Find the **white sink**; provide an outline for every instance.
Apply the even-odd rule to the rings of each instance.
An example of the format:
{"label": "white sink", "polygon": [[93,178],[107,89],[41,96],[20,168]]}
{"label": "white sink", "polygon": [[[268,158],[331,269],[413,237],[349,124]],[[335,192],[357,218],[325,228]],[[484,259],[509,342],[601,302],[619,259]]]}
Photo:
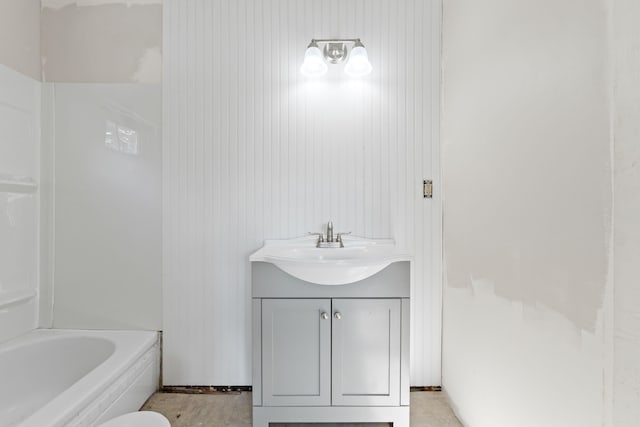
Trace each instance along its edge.
{"label": "white sink", "polygon": [[294,277],[309,282],[324,285],[341,285],[356,282],[367,278],[379,272],[392,263],[400,261],[410,261],[411,257],[398,251],[393,240],[389,239],[368,239],[357,237],[344,237],[344,248],[316,248],[316,240],[314,236],[285,240],[267,240],[262,248],[250,256],[250,261],[269,262]]}

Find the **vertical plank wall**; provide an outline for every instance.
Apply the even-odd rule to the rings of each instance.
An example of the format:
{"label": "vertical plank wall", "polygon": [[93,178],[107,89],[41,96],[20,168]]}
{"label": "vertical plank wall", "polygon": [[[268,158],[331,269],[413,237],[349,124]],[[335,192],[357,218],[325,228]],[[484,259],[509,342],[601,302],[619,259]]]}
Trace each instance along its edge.
{"label": "vertical plank wall", "polygon": [[[163,202],[164,382],[168,385],[251,385],[250,296],[249,254],[260,247],[264,239],[289,238],[317,230],[331,218],[337,230],[368,237],[392,237],[415,256],[412,297],[412,385],[440,385],[440,225],[439,200],[422,199],[422,178],[434,178],[438,195],[438,155],[439,4],[425,0],[166,0],[164,4],[164,121]],[[367,48],[374,71],[363,79],[347,78],[338,65],[320,79],[307,79],[298,72],[306,47],[312,37],[360,37]]]}

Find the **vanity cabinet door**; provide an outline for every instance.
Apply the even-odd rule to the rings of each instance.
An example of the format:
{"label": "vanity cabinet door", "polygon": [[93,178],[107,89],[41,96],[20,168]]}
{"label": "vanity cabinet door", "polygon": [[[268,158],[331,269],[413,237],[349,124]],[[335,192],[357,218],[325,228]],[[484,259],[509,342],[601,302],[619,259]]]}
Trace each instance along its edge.
{"label": "vanity cabinet door", "polygon": [[262,348],[263,404],[267,406],[329,406],[331,402],[330,392],[331,326],[331,299],[262,299]]}
{"label": "vanity cabinet door", "polygon": [[332,404],[336,406],[398,406],[400,402],[400,371],[401,303],[399,299],[333,299],[332,338]]}

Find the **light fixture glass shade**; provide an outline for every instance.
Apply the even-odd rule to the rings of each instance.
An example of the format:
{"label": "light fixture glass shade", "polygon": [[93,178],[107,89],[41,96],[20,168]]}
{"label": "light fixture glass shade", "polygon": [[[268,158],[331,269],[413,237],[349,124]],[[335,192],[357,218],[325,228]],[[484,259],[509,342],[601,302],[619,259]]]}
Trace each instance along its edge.
{"label": "light fixture glass shade", "polygon": [[303,75],[311,77],[318,77],[323,75],[328,71],[328,67],[324,60],[323,54],[317,45],[311,44],[307,49],[304,56],[304,60],[301,66],[300,70]]}
{"label": "light fixture glass shade", "polygon": [[365,48],[360,44],[356,44],[352,50],[347,63],[345,65],[344,72],[348,75],[353,77],[357,77],[364,76],[368,74],[372,71],[372,66],[369,61],[367,52]]}

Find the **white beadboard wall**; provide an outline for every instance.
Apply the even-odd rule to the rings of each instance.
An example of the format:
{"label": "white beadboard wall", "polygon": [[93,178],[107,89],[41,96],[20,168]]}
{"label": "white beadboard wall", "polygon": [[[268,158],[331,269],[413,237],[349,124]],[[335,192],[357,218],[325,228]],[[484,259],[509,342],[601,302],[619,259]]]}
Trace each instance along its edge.
{"label": "white beadboard wall", "polygon": [[[164,140],[163,181],[164,381],[166,385],[251,385],[250,294],[249,254],[260,247],[264,239],[289,238],[317,230],[331,218],[337,230],[368,237],[392,237],[415,256],[412,297],[412,385],[440,385],[441,299],[439,178],[438,161],[440,5],[438,1],[416,0],[165,0],[164,5]],[[349,79],[342,72],[342,66],[333,66],[325,77],[313,80],[298,73],[306,46],[313,37],[360,37],[366,46],[375,71],[363,79]],[[434,178],[436,197],[432,200],[422,198],[422,180]]]}

